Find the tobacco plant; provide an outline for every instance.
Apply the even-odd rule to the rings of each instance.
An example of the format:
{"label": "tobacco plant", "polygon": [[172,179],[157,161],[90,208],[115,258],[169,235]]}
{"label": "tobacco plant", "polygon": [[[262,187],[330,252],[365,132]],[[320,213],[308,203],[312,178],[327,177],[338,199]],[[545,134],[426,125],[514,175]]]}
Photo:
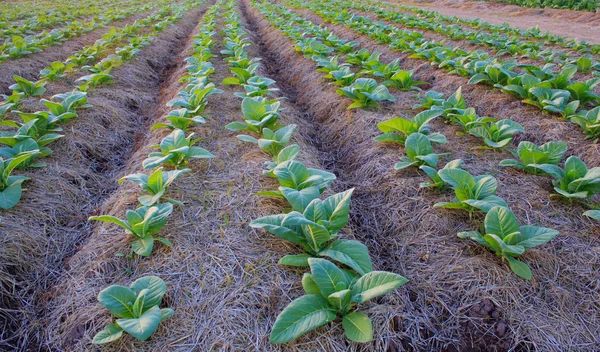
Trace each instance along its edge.
{"label": "tobacco plant", "polygon": [[21,198],[22,192],[22,183],[30,179],[28,177],[11,175],[12,171],[20,165],[36,155],[39,152],[35,150],[21,153],[13,158],[7,159],[0,157],[0,208],[6,210],[15,206]]}
{"label": "tobacco plant", "polygon": [[280,102],[271,100],[261,97],[246,97],[242,102],[242,111],[244,119],[244,122],[233,122],[228,124],[226,128],[232,131],[247,131],[254,132],[262,136],[263,128],[278,129],[277,121],[279,117],[280,107]]}
{"label": "tobacco plant", "polygon": [[583,161],[574,156],[571,156],[565,161],[564,168],[550,164],[532,164],[529,166],[548,174],[555,178],[552,182],[558,195],[562,196],[568,199],[584,199],[592,196],[600,192],[600,167],[596,167],[589,169]]}
{"label": "tobacco plant", "polygon": [[412,90],[421,91],[421,88],[418,87],[418,85],[427,85],[427,82],[421,81],[413,80],[414,71],[408,71],[400,70],[381,83],[388,87],[390,86],[402,91],[408,91]]}
{"label": "tobacco plant", "polygon": [[272,156],[277,155],[283,148],[287,146],[297,126],[293,124],[281,128],[276,131],[273,131],[268,128],[263,128],[262,133],[262,138],[258,139],[247,135],[238,135],[237,138],[243,141],[257,144],[262,151]]}
{"label": "tobacco plant", "polygon": [[263,170],[263,174],[273,178],[277,178],[274,173],[274,169],[279,165],[285,162],[290,161],[294,161],[299,152],[299,146],[295,144],[286,147],[281,150],[277,155],[273,156],[272,161],[265,162],[265,170]]}
{"label": "tobacco plant", "polygon": [[412,118],[408,119],[400,117],[385,121],[377,124],[378,129],[384,133],[374,138],[376,141],[383,142],[392,142],[404,145],[407,137],[414,133],[423,133],[431,142],[442,143],[447,143],[446,137],[439,133],[432,133],[428,123],[442,114],[442,111],[427,110],[421,112]]}
{"label": "tobacco plant", "polygon": [[378,106],[377,101],[395,101],[395,99],[384,85],[378,85],[374,79],[366,78],[357,78],[351,85],[337,89],[337,93],[341,96],[344,96],[353,100],[354,101],[347,109],[376,107]]}
{"label": "tobacco plant", "polygon": [[461,209],[466,210],[470,213],[477,211],[487,212],[495,206],[500,206],[507,207],[506,202],[501,198],[495,195],[498,186],[498,182],[493,176],[487,175],[473,176],[467,171],[456,168],[445,168],[438,171],[438,176],[454,190],[456,198],[450,202],[439,202],[434,205],[435,208]]}
{"label": "tobacco plant", "polygon": [[29,81],[22,77],[16,75],[12,77],[15,81],[17,83],[12,85],[8,88],[13,92],[22,93],[27,97],[33,97],[42,95],[46,90],[45,86],[46,82],[42,80],[35,82]]}
{"label": "tobacco plant", "polygon": [[497,206],[491,209],[486,215],[484,222],[485,233],[483,234],[477,231],[461,232],[456,235],[460,238],[468,238],[475,241],[493,251],[499,256],[507,260],[512,271],[519,276],[527,280],[531,279],[532,273],[528,265],[514,258],[520,255],[527,250],[536,246],[547,243],[559,234],[559,231],[547,228],[527,225],[519,226],[518,221],[514,214],[507,207]]}
{"label": "tobacco plant", "polygon": [[439,159],[439,155],[433,152],[433,148],[429,139],[426,135],[417,132],[411,134],[406,138],[405,145],[405,151],[407,156],[401,158],[401,161],[397,163],[394,167],[397,170],[401,170],[413,166],[420,166],[425,164],[435,168]]}
{"label": "tobacco plant", "polygon": [[143,167],[146,169],[158,167],[162,164],[169,165],[178,168],[187,165],[190,159],[197,158],[212,158],[216,157],[206,150],[202,148],[193,145],[202,138],[192,139],[195,133],[191,133],[187,138],[182,130],[176,129],[158,144],[152,147],[157,148],[161,151],[150,153],[148,158],[143,161]]}
{"label": "tobacco plant", "polygon": [[207,121],[201,116],[191,116],[189,110],[185,108],[170,111],[165,117],[168,121],[164,123],[157,123],[152,126],[150,130],[155,130],[161,128],[167,128],[171,130],[175,130],[178,129],[187,132],[189,128],[199,124],[203,124]]}
{"label": "tobacco plant", "polygon": [[349,340],[357,342],[370,342],[373,337],[372,321],[363,313],[355,310],[357,305],[388,293],[409,281],[401,276],[393,273],[380,271],[371,271],[361,276],[339,268],[333,263],[325,259],[311,258],[307,261],[312,272],[304,274],[302,281],[302,285],[306,294],[294,300],[279,314],[271,331],[270,338],[271,343],[285,343],[293,340],[305,333],[335,320],[337,316],[342,317],[342,326],[346,336]]}
{"label": "tobacco plant", "polygon": [[[434,188],[442,190],[446,188],[446,184],[443,179],[439,176],[438,171],[433,167],[426,165],[421,165],[420,169],[424,171],[431,180],[430,182],[420,182],[420,188]],[[443,169],[459,169],[462,165],[463,161],[461,159],[457,159],[449,162],[445,165]]]}
{"label": "tobacco plant", "polygon": [[157,276],[145,276],[132,283],[130,287],[112,285],[102,290],[98,296],[98,302],[118,318],[115,322],[108,325],[102,330],[96,334],[93,340],[93,344],[105,344],[120,339],[125,331],[140,341],[145,341],[157,330],[160,323],[173,315],[174,311],[169,308],[160,308],[163,296],[166,292],[166,283]]}
{"label": "tobacco plant", "polygon": [[502,160],[499,164],[500,166],[517,168],[531,174],[541,174],[540,170],[530,165],[535,164],[545,164],[558,165],[562,159],[567,149],[567,144],[564,142],[549,142],[539,146],[527,141],[521,141],[516,149],[510,152],[518,159],[508,159]]}
{"label": "tobacco plant", "polygon": [[514,121],[506,119],[503,120],[490,122],[479,123],[468,130],[470,134],[483,139],[486,145],[495,149],[500,149],[506,147],[511,142],[514,135],[518,133],[523,133],[524,129],[521,125]]}
{"label": "tobacco plant", "polygon": [[[119,180],[119,184],[126,180],[129,180],[139,185],[145,193],[139,194],[138,201],[145,206],[151,206],[159,202],[166,192],[169,186],[174,182],[182,175],[191,171],[190,169],[186,169],[169,171],[163,171],[163,167],[157,169],[150,175],[140,173],[138,174],[132,174],[125,176]],[[170,198],[164,197],[167,201],[177,205],[183,205],[182,203]]]}
{"label": "tobacco plant", "polygon": [[160,237],[152,237],[156,234],[165,226],[168,216],[173,212],[173,206],[170,202],[151,206],[144,206],[140,207],[135,210],[128,210],[126,214],[126,219],[124,220],[109,215],[93,216],[88,219],[91,221],[99,221],[113,223],[123,228],[129,234],[134,236],[135,240],[132,244],[132,248],[135,253],[141,256],[149,256],[154,246],[154,241],[158,241],[171,248],[172,244],[168,239]]}
{"label": "tobacco plant", "polygon": [[587,138],[597,140],[600,136],[600,107],[597,107],[588,111],[582,111],[578,114],[570,117],[571,121],[579,125],[582,129]]}
{"label": "tobacco plant", "polygon": [[324,200],[317,198],[313,199],[305,208],[303,212],[293,211],[289,213],[267,216],[253,220],[249,225],[254,228],[263,229],[280,238],[300,246],[307,253],[296,255],[286,255],[278,263],[284,265],[304,267],[308,266],[308,259],[314,257],[327,257],[348,266],[361,275],[372,271],[372,263],[366,247],[358,241],[337,239],[338,233],[347,223],[351,196],[354,189],[330,196]]}

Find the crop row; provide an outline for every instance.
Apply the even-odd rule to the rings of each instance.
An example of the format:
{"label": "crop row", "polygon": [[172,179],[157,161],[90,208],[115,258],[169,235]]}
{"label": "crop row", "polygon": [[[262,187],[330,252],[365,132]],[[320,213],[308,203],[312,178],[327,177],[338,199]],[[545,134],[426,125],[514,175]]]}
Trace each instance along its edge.
{"label": "crop row", "polygon": [[[35,34],[36,31],[40,31],[48,28],[66,25],[83,18],[89,18],[100,22],[105,12],[110,12],[115,5],[114,1],[106,0],[100,2],[84,1],[80,3],[80,7],[66,11],[61,11],[55,8],[47,13],[19,21],[2,21],[0,24],[0,40],[13,35],[18,35],[22,36]],[[130,3],[124,3],[122,7],[130,7]]]}
{"label": "crop row", "polygon": [[485,1],[505,3],[524,7],[541,8],[567,9],[574,10],[590,11],[592,12],[597,11],[600,7],[600,1],[596,0],[477,0],[480,1]]}
{"label": "crop row", "polygon": [[251,227],[265,230],[283,240],[295,244],[303,253],[286,255],[278,263],[282,265],[311,269],[302,277],[302,286],[306,294],[292,301],[278,316],[270,334],[270,343],[286,343],[341,316],[346,337],[355,342],[367,342],[372,340],[373,332],[371,321],[365,314],[355,310],[357,305],[391,291],[408,281],[399,275],[381,271],[373,271],[371,259],[366,246],[355,240],[338,239],[340,230],[348,223],[352,189],[321,199],[321,194],[327,190],[335,179],[335,175],[324,170],[309,168],[295,159],[300,150],[299,145],[289,144],[297,125],[284,125],[279,123],[280,111],[280,101],[270,99],[272,80],[256,75],[259,65],[258,58],[250,59],[244,48],[250,44],[234,7],[234,1],[229,1],[228,10],[225,15],[225,50],[222,51],[234,77],[226,78],[223,83],[243,86],[244,91],[235,94],[243,99],[241,105],[243,121],[230,123],[226,126],[229,130],[246,132],[251,135],[238,135],[237,139],[255,144],[273,160],[266,163],[263,174],[277,180],[280,186],[277,190],[260,192],[259,195],[284,199],[291,208],[290,212],[258,218],[249,223]]}
{"label": "crop row", "polygon": [[494,37],[499,37],[503,35],[508,35],[507,41],[514,41],[522,39],[528,39],[533,41],[537,41],[538,45],[559,46],[576,51],[583,54],[586,53],[600,54],[600,44],[591,44],[585,41],[579,41],[575,39],[571,39],[554,34],[548,31],[542,32],[538,26],[527,29],[523,29],[506,24],[500,25],[491,24],[481,19],[471,19],[453,16],[445,16],[436,11],[398,4],[394,4],[386,2],[379,3],[385,7],[414,13],[431,21],[444,22],[451,24],[461,24],[478,30],[482,32],[487,31]]}
{"label": "crop row", "polygon": [[[15,75],[16,84],[9,87],[13,92],[0,107],[0,116],[7,117],[9,112],[18,115],[21,121],[8,119],[0,120],[0,125],[12,127],[17,130],[0,132],[0,143],[7,146],[0,148],[0,209],[8,209],[14,207],[20,200],[22,193],[22,183],[29,179],[24,176],[11,175],[15,169],[24,169],[30,167],[42,167],[46,165],[36,160],[52,154],[52,150],[48,147],[51,143],[63,137],[61,125],[70,120],[77,118],[77,109],[92,108],[87,102],[87,91],[92,87],[113,82],[113,78],[109,72],[134,57],[139,52],[141,47],[148,45],[153,38],[152,36],[161,32],[169,25],[179,20],[184,13],[198,4],[200,0],[189,0],[180,5],[169,6],[166,12],[160,11],[154,16],[149,18],[146,24],[153,23],[158,17],[163,19],[154,25],[150,35],[137,35],[131,39],[128,45],[116,49],[116,53],[110,55],[93,66],[82,67],[92,73],[77,79],[78,86],[72,91],[54,95],[49,100],[43,99],[39,101],[47,110],[30,113],[17,110],[26,99],[42,96],[46,90],[45,86],[48,81],[65,78],[67,71],[73,68],[69,58],[66,63],[55,63],[49,68],[41,72],[43,78],[35,82],[30,81]],[[106,37],[92,46],[98,54],[113,42]],[[112,38],[121,39],[124,32],[118,34],[115,29],[107,34]],[[139,30],[143,24],[131,28]],[[172,12],[170,16],[164,16]]]}
{"label": "crop row", "polygon": [[466,40],[468,44],[473,44],[494,49],[498,57],[505,56],[514,57],[518,56],[546,63],[545,69],[563,69],[572,65],[577,66],[578,72],[587,73],[600,74],[600,63],[589,54],[570,56],[564,52],[550,49],[534,42],[521,40],[517,37],[509,38],[505,35],[483,33],[479,30],[468,29],[455,24],[447,25],[437,17],[430,18],[407,14],[399,11],[389,10],[394,5],[373,1],[369,1],[365,3],[354,3],[344,2],[343,6],[375,14],[379,18],[400,24],[405,27],[419,29],[434,32],[454,40]]}
{"label": "crop row", "polygon": [[[434,207],[463,209],[469,212],[482,212],[487,214],[485,223],[486,231],[493,231],[493,218],[502,217],[501,225],[511,228],[509,232],[490,232],[493,236],[471,232],[458,234],[462,238],[470,238],[486,246],[508,261],[513,271],[523,278],[531,279],[531,272],[526,264],[514,258],[533,246],[548,242],[557,235],[559,231],[531,226],[519,227],[506,202],[495,195],[499,182],[491,175],[474,176],[461,169],[462,160],[449,161],[443,169],[437,169],[440,156],[434,152],[433,143],[446,143],[446,137],[438,133],[432,133],[428,123],[441,115],[448,123],[460,126],[463,134],[469,134],[481,138],[489,148],[501,149],[509,145],[514,135],[524,131],[520,125],[510,120],[499,120],[489,117],[478,116],[473,108],[468,108],[460,89],[447,99],[440,93],[430,91],[423,95],[414,109],[425,109],[412,118],[397,118],[379,123],[378,128],[384,133],[374,139],[380,142],[397,143],[403,146],[406,154],[395,166],[397,170],[417,166],[431,178],[431,182],[421,183],[422,188],[453,189],[456,197],[454,201],[439,203]],[[551,142],[538,146],[530,142],[521,142],[513,153],[516,158],[502,161],[499,165],[514,167],[529,173],[549,175],[555,178],[553,182],[557,195],[569,199],[585,200],[600,192],[600,168],[588,168],[579,158],[572,156],[567,159],[562,169],[559,165],[566,151],[566,142]],[[319,71],[326,71],[337,61],[337,57],[326,57],[336,49],[325,50],[324,40],[331,43],[332,33],[325,29],[316,26],[278,5],[254,3],[269,21],[298,43],[306,40],[307,34],[316,36],[311,45],[300,46],[300,50],[320,66]],[[361,64],[363,71],[388,72],[391,64],[374,67],[372,57],[366,53]],[[584,214],[597,218],[599,212],[592,210]],[[357,58],[352,52],[347,55],[349,61]],[[326,77],[335,75],[330,71]]]}
{"label": "crop row", "polygon": [[145,3],[138,1],[137,3],[133,3],[131,7],[114,7],[106,11],[103,15],[100,21],[93,19],[83,22],[74,21],[67,26],[59,29],[55,29],[49,32],[45,31],[37,34],[22,36],[15,34],[5,41],[0,47],[0,64],[8,59],[15,59],[39,52],[50,46],[58,45],[63,42],[89,32],[98,28],[102,28],[115,21],[124,19],[134,14],[144,12],[156,7],[168,5],[168,2],[164,1]]}
{"label": "crop row", "polygon": [[[544,112],[559,115],[578,124],[589,138],[598,139],[598,128],[600,121],[599,96],[592,91],[600,82],[600,77],[581,82],[572,82],[571,79],[577,70],[576,66],[568,67],[557,73],[532,65],[520,65],[491,58],[486,54],[479,51],[466,52],[459,49],[423,39],[422,33],[402,30],[379,22],[374,22],[366,17],[344,13],[339,5],[330,4],[326,5],[314,2],[303,3],[296,1],[284,1],[294,7],[301,8],[308,7],[328,21],[346,26],[383,44],[388,44],[391,49],[411,53],[410,57],[431,61],[433,65],[444,69],[452,74],[469,77],[472,84],[485,84],[517,97],[527,104],[535,106]],[[585,106],[596,107],[586,111]],[[517,74],[517,68],[523,71]]]}
{"label": "crop row", "polygon": [[[138,196],[139,205],[136,209],[127,211],[124,220],[110,215],[92,216],[89,220],[106,222],[118,225],[129,235],[133,236],[132,249],[133,253],[145,257],[151,255],[156,240],[169,248],[173,244],[166,238],[156,236],[166,224],[169,216],[173,211],[174,204],[183,208],[184,204],[166,195],[169,188],[175,181],[192,170],[185,168],[192,159],[214,158],[212,154],[206,150],[194,145],[201,139],[194,139],[194,133],[186,134],[188,130],[205,122],[204,110],[208,103],[207,97],[221,93],[210,80],[210,76],[214,71],[210,62],[216,19],[223,1],[219,1],[209,8],[202,19],[198,33],[192,37],[193,42],[190,56],[185,59],[187,72],[180,80],[185,86],[174,99],[168,102],[167,106],[173,108],[164,118],[165,122],[154,124],[153,130],[165,129],[171,132],[154,147],[158,150],[149,154],[142,164],[143,168],[152,171],[150,175],[138,173],[125,176],[119,182],[130,181],[140,185],[141,191]],[[112,285],[102,290],[98,296],[98,301],[118,319],[96,334],[93,340],[93,344],[105,344],[119,339],[125,332],[142,341],[148,339],[157,329],[160,323],[174,314],[171,308],[160,308],[167,287],[164,281],[156,276],[147,276],[137,279],[130,287]]]}

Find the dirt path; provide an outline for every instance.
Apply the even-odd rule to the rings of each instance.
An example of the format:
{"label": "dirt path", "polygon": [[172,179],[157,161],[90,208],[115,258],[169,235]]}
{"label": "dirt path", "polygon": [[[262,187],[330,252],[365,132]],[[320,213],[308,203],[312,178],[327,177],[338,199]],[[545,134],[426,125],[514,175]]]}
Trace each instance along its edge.
{"label": "dirt path", "polygon": [[579,11],[533,8],[524,8],[518,6],[487,2],[478,2],[467,0],[441,0],[411,1],[391,0],[387,2],[417,7],[439,12],[443,15],[474,19],[479,18],[493,24],[499,24],[508,23],[512,26],[523,29],[527,29],[537,25],[544,31],[570,38],[585,40],[594,44],[600,44],[600,13],[595,13]]}

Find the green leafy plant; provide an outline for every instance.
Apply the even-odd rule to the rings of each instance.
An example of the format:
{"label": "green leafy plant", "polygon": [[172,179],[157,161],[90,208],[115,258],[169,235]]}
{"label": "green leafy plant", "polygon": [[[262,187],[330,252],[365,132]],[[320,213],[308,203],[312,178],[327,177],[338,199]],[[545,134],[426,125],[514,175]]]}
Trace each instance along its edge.
{"label": "green leafy plant", "polygon": [[583,130],[585,135],[590,139],[596,139],[600,138],[600,107],[597,107],[588,111],[582,111],[578,114],[571,117],[571,121],[577,123]]}
{"label": "green leafy plant", "polygon": [[93,107],[91,106],[93,105],[87,104],[87,93],[78,91],[74,91],[66,93],[58,94],[51,97],[54,100],[58,100],[58,102],[50,101],[45,99],[41,99],[40,102],[46,106],[52,115],[59,116],[64,114],[75,113],[76,109],[87,108]]}
{"label": "green leafy plant", "polygon": [[[168,171],[163,171],[163,168],[157,168],[151,175],[141,174],[143,173],[129,175],[125,176],[119,180],[119,184],[126,180],[129,180],[141,186],[142,190],[148,193],[143,193],[138,196],[138,201],[145,206],[151,206],[159,202],[166,192],[169,186],[179,178],[183,174],[190,172],[191,170],[187,169]],[[170,198],[165,198],[165,200],[177,205],[183,205],[182,203]]]}
{"label": "green leafy plant", "polygon": [[384,85],[378,85],[374,79],[366,78],[357,78],[351,85],[337,89],[337,93],[341,96],[348,97],[354,101],[347,109],[375,107],[378,105],[377,102],[382,101],[395,101],[395,99]]}
{"label": "green leafy plant", "polygon": [[211,95],[223,93],[223,90],[217,89],[214,84],[209,81],[207,77],[202,77],[202,78],[187,86],[178,95],[178,97],[168,102],[166,106],[185,108],[190,116],[194,117],[200,115],[204,110],[208,103],[207,98]]}
{"label": "green leafy plant", "polygon": [[584,199],[600,192],[600,167],[596,167],[588,169],[585,163],[580,159],[574,156],[570,156],[565,162],[564,169],[556,165],[548,164],[531,164],[530,167],[537,169],[554,177],[553,183],[554,189],[559,195],[569,199]]}
{"label": "green leafy plant", "polygon": [[527,250],[536,246],[547,243],[560,233],[555,230],[547,228],[527,225],[523,226],[519,226],[518,221],[514,214],[506,207],[496,206],[491,209],[486,215],[484,222],[485,233],[483,234],[477,231],[461,232],[456,235],[460,238],[469,238],[495,252],[495,254],[507,260],[512,271],[519,276],[527,280],[531,279],[532,273],[528,265],[514,258],[520,255]]}
{"label": "green leafy plant", "polygon": [[311,257],[308,261],[312,273],[303,275],[302,285],[306,294],[294,300],[278,315],[270,335],[270,342],[275,344],[288,342],[308,332],[335,320],[338,315],[342,317],[342,326],[348,339],[357,342],[368,342],[372,340],[373,334],[372,324],[368,316],[355,310],[356,305],[364,303],[374,298],[388,293],[409,281],[401,276],[393,273],[380,271],[371,271],[359,277],[345,270],[339,268],[328,260]]}
{"label": "green leafy plant", "polygon": [[149,256],[154,246],[154,241],[158,241],[171,248],[172,244],[168,239],[160,237],[152,237],[156,234],[165,226],[168,216],[173,212],[173,206],[170,202],[151,206],[142,206],[135,210],[128,210],[126,214],[126,219],[124,220],[109,215],[93,216],[88,219],[91,221],[99,221],[113,223],[123,228],[129,234],[133,235],[136,239],[132,244],[132,248],[135,253],[141,256]]}
{"label": "green leafy plant", "polygon": [[596,220],[600,220],[600,210],[589,210],[585,212],[582,214]]}
{"label": "green leafy plant", "polygon": [[281,164],[285,162],[294,160],[298,154],[300,149],[298,145],[294,144],[286,147],[281,150],[277,155],[273,156],[272,161],[265,162],[265,170],[263,170],[263,174],[273,178],[277,178],[273,172],[276,167]]}
{"label": "green leafy plant", "polygon": [[185,108],[170,111],[165,117],[168,121],[164,123],[157,123],[152,126],[150,130],[155,130],[161,128],[167,128],[171,130],[175,130],[178,129],[186,132],[189,128],[199,124],[203,124],[207,121],[201,116],[191,116],[189,110]]}
{"label": "green leafy plant", "polygon": [[26,136],[16,135],[12,137],[4,137],[0,134],[0,142],[7,145],[4,147],[0,147],[0,157],[7,159],[13,159],[24,153],[34,153],[34,155],[25,161],[19,164],[17,168],[20,169],[24,169],[28,167],[33,167],[37,168],[46,166],[46,163],[34,162],[37,158],[44,157],[52,154],[52,150],[45,146],[52,141],[41,141],[41,145],[37,141],[30,137]]}
{"label": "green leafy plant", "polygon": [[492,148],[498,149],[506,147],[511,142],[514,135],[518,133],[523,133],[524,129],[521,125],[514,121],[506,119],[499,121],[480,123],[469,129],[469,133],[475,136],[483,139],[486,145]]}
{"label": "green leafy plant", "polygon": [[407,91],[414,90],[419,91],[422,89],[417,86],[420,85],[427,85],[427,82],[421,81],[413,80],[414,71],[408,71],[400,70],[386,80],[382,82],[382,84],[389,87],[390,86],[402,91]]}
{"label": "green leafy plant", "polygon": [[311,201],[303,212],[293,211],[289,213],[268,216],[257,219],[251,222],[250,227],[263,229],[280,238],[300,246],[307,253],[296,255],[286,255],[278,263],[284,265],[304,267],[308,266],[308,259],[314,257],[327,257],[348,266],[361,275],[372,271],[372,263],[366,247],[358,241],[337,239],[338,233],[347,223],[351,196],[353,189],[333,195],[323,200],[316,198]]}
{"label": "green leafy plant", "polygon": [[271,79],[259,76],[255,76],[248,79],[246,83],[242,85],[244,89],[244,92],[238,92],[234,93],[234,95],[241,98],[252,97],[261,97],[279,90],[278,88],[271,88],[272,85],[275,84],[275,81]]}
{"label": "green leafy plant", "polygon": [[22,183],[30,179],[28,177],[11,175],[12,171],[20,165],[36,155],[38,151],[28,151],[30,152],[21,153],[13,158],[5,160],[3,157],[0,157],[0,208],[6,210],[15,206],[21,198],[22,192]]}
{"label": "green leafy plant", "polygon": [[428,124],[431,121],[442,114],[442,111],[426,110],[409,119],[400,117],[378,123],[377,126],[379,130],[384,133],[374,138],[376,141],[383,142],[392,142],[404,145],[407,137],[414,133],[421,133],[427,136],[431,142],[442,143],[447,143],[446,137],[439,133],[432,133]]}
{"label": "green leafy plant", "polygon": [[461,209],[466,210],[470,213],[477,211],[487,212],[495,206],[500,206],[507,207],[506,202],[501,198],[495,195],[498,186],[498,182],[493,176],[487,175],[473,176],[467,171],[456,168],[445,168],[438,171],[438,176],[454,190],[456,198],[450,202],[439,202],[434,205],[435,208]]}
{"label": "green leafy plant", "polygon": [[[420,183],[420,188],[433,188],[442,189],[442,190],[446,188],[446,184],[443,179],[439,176],[438,172],[435,168],[428,165],[421,165],[420,169],[424,171],[431,180],[431,182],[424,182]],[[448,169],[455,168],[459,169],[462,165],[463,161],[461,159],[457,159],[449,162],[445,165],[443,169]]]}
{"label": "green leafy plant", "polygon": [[13,76],[14,81],[17,83],[12,85],[8,88],[14,92],[22,93],[27,97],[33,97],[42,95],[46,90],[45,86],[46,82],[42,80],[35,82],[29,81],[26,79],[17,75]]}
{"label": "green leafy plant", "polygon": [[439,157],[439,155],[433,152],[433,148],[429,139],[426,135],[417,132],[411,134],[406,138],[405,145],[405,151],[407,156],[401,158],[401,161],[397,163],[394,167],[397,170],[401,170],[413,166],[419,166],[426,164],[432,167],[436,167]]}
{"label": "green leafy plant", "polygon": [[268,128],[263,128],[262,133],[262,138],[258,139],[247,135],[238,135],[237,138],[243,141],[257,144],[262,151],[272,156],[277,155],[283,148],[287,146],[297,126],[293,124],[281,128],[276,131],[273,131]]}
{"label": "green leafy plant", "polygon": [[247,131],[254,132],[262,136],[263,130],[265,128],[278,129],[277,121],[279,117],[280,110],[280,102],[276,101],[271,101],[262,97],[246,97],[242,102],[242,113],[244,118],[244,122],[233,122],[228,124],[226,128],[232,131]]}
{"label": "green leafy plant", "polygon": [[105,344],[120,339],[125,331],[140,341],[145,341],[157,330],[160,323],[173,315],[174,311],[169,308],[160,308],[163,296],[166,292],[166,283],[157,276],[145,276],[132,283],[130,287],[112,285],[102,290],[98,296],[98,302],[118,318],[115,322],[108,325],[102,330],[96,334],[93,340],[93,344]]}
{"label": "green leafy plant", "polygon": [[187,137],[185,137],[185,133],[181,130],[175,129],[158,144],[152,147],[157,148],[161,151],[150,153],[148,158],[143,161],[143,166],[145,169],[159,167],[161,164],[170,165],[176,168],[187,165],[190,159],[201,158],[214,158],[214,155],[202,148],[193,145],[201,139],[192,139],[194,132]]}
{"label": "green leafy plant", "polygon": [[500,166],[516,168],[532,174],[536,174],[541,173],[539,169],[529,166],[533,164],[547,164],[558,165],[562,159],[567,149],[567,143],[563,142],[549,142],[539,146],[527,141],[521,141],[516,149],[511,152],[517,159],[508,159],[502,160],[499,164]]}
{"label": "green leafy plant", "polygon": [[67,73],[75,67],[75,64],[71,63],[66,64],[59,61],[51,62],[50,66],[40,71],[40,77],[47,81],[53,81],[59,79],[65,78]]}

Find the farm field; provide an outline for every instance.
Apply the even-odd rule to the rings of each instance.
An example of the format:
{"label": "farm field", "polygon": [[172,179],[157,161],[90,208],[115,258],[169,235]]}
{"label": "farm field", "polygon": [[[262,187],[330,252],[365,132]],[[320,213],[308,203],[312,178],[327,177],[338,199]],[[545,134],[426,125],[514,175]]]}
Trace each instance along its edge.
{"label": "farm field", "polygon": [[552,8],[536,8],[533,1],[468,1],[332,0],[28,1],[1,2],[0,18],[0,351],[600,351],[600,33],[600,19],[590,3],[554,0]]}

